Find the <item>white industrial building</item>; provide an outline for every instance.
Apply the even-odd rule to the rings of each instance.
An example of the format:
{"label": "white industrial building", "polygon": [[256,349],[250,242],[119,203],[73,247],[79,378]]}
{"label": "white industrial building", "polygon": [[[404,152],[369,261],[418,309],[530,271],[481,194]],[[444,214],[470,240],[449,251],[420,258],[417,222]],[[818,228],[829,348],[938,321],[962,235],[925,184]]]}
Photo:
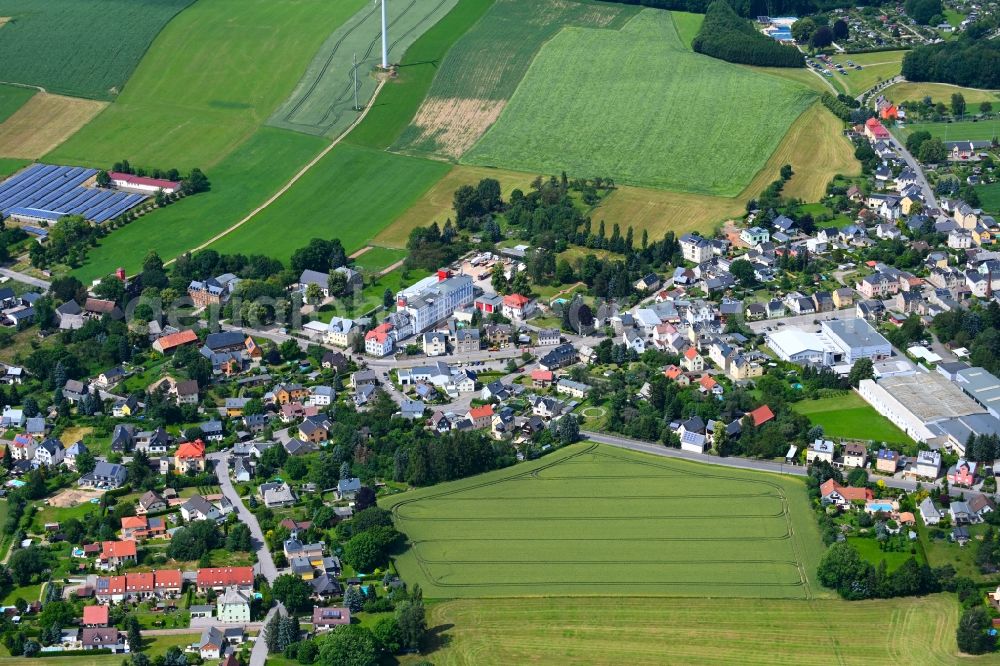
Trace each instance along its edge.
{"label": "white industrial building", "polygon": [[461,275],[452,277],[448,270],[440,270],[435,274],[401,291],[397,296],[397,311],[407,313],[411,319],[414,333],[421,333],[431,328],[434,324],[451,316],[456,309],[471,304],[475,298],[472,277]]}
{"label": "white industrial building", "polygon": [[796,363],[811,363],[833,366],[841,365],[848,367],[861,358],[869,358],[875,361],[891,357],[892,345],[866,321],[861,318],[821,321],[819,331],[788,327],[766,334],[767,345],[784,361]]}

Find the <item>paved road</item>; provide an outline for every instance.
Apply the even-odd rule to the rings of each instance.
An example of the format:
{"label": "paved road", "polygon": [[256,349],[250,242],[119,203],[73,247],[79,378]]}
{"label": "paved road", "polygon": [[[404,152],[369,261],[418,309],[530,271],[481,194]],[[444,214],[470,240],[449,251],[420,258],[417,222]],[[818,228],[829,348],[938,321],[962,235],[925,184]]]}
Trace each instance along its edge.
{"label": "paved road", "polygon": [[249,527],[254,541],[254,547],[257,557],[256,571],[264,576],[269,582],[273,582],[278,573],[256,517],[244,505],[242,499],[236,491],[229,476],[228,452],[218,452],[207,455],[208,459],[216,462],[215,469],[223,494],[232,502],[239,520]]}
{"label": "paved road", "polygon": [[[249,666],[265,666],[268,652],[266,641],[264,637],[264,631],[261,631],[255,641],[250,655]],[[287,615],[283,606],[279,603],[272,607],[263,620],[264,627],[275,613],[279,613],[283,616]]]}
{"label": "paved road", "polygon": [[937,208],[938,204],[933,189],[928,182],[921,166],[911,153],[906,148],[903,142],[900,142],[894,135],[892,143],[899,154],[907,164],[918,176],[918,184],[921,188],[925,199],[926,207],[933,208]]}
{"label": "paved road", "polygon": [[[662,445],[628,438],[589,431],[580,431],[583,437],[599,443],[670,458],[676,458],[720,466],[784,474],[795,476],[807,476],[808,467],[764,460],[757,460],[735,457],[721,457],[694,453],[666,447]],[[869,474],[869,480],[874,483],[882,480],[887,487],[913,492],[919,484],[923,487],[938,486],[939,482],[921,482],[873,474]],[[993,495],[972,490],[950,487],[949,492],[953,497],[964,496],[967,500],[977,495],[984,495],[992,499]]]}
{"label": "paved road", "polygon": [[47,291],[52,283],[29,275],[8,269],[0,268],[0,275],[4,276],[23,283],[40,288]]}

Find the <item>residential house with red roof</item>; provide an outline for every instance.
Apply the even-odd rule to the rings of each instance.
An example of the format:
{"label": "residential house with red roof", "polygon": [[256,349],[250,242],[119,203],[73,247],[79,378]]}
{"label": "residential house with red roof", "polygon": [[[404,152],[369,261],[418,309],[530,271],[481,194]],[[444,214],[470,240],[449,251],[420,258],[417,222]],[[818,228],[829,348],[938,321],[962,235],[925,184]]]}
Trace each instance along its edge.
{"label": "residential house with red roof", "polygon": [[511,294],[503,297],[502,314],[509,319],[523,320],[534,312],[537,307],[536,301],[529,297],[519,294]]}
{"label": "residential house with red roof", "polygon": [[203,472],[206,466],[205,449],[205,444],[200,438],[192,442],[185,442],[180,445],[174,455],[174,471],[178,474],[184,474],[190,471],[195,472]]}
{"label": "residential house with red roof", "polygon": [[382,357],[389,355],[392,351],[394,347],[394,339],[391,333],[393,329],[393,325],[389,322],[384,322],[365,335],[365,352],[371,356]]}
{"label": "residential house with red roof", "polygon": [[203,568],[198,570],[196,581],[198,591],[203,592],[209,589],[221,591],[227,587],[234,586],[243,591],[252,591],[254,582],[253,567],[242,567]]}
{"label": "residential house with red roof", "polygon": [[198,342],[198,335],[192,330],[184,330],[179,332],[170,334],[162,337],[152,343],[153,350],[154,349],[162,354],[168,354],[172,353],[182,346],[190,344],[194,344]]}
{"label": "residential house with red roof", "polygon": [[865,122],[864,134],[872,141],[879,141],[892,139],[889,132],[877,118],[870,118]]}
{"label": "residential house with red roof", "polygon": [[776,417],[770,407],[766,405],[762,405],[762,406],[748,413],[755,427],[759,427],[772,420]]}
{"label": "residential house with red roof", "polygon": [[103,541],[100,555],[98,557],[98,566],[103,570],[110,570],[137,562],[137,547],[135,540],[127,540],[123,541]]}
{"label": "residential house with red roof", "polygon": [[821,495],[821,500],[823,504],[833,504],[842,509],[850,508],[852,502],[866,502],[874,498],[873,492],[867,488],[860,488],[840,485],[833,479],[829,479],[821,485],[820,489]]}
{"label": "residential house with red roof", "polygon": [[106,605],[96,605],[92,606],[87,606],[83,608],[82,625],[85,627],[104,627],[108,625],[109,621],[109,607]]}
{"label": "residential house with red roof", "polygon": [[475,429],[483,429],[491,426],[494,413],[493,404],[489,404],[477,407],[473,407],[468,411],[467,416],[472,423]]}

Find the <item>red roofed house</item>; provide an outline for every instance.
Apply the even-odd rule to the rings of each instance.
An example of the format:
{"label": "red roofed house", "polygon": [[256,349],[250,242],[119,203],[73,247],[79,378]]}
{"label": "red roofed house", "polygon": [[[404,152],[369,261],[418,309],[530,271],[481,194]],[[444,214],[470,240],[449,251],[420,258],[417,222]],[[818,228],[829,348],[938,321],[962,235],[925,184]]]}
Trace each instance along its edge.
{"label": "red roofed house", "polygon": [[107,626],[109,622],[109,607],[105,605],[84,606],[83,613],[82,625],[86,627],[100,627]]}
{"label": "red roofed house", "polygon": [[699,382],[699,391],[703,393],[711,393],[714,395],[722,395],[724,389],[714,378],[709,375],[704,375]]}
{"label": "red roofed house", "polygon": [[201,592],[211,589],[221,591],[230,586],[235,586],[244,591],[252,591],[254,582],[253,567],[242,567],[204,568],[198,570],[197,577],[197,588]]}
{"label": "red roofed house", "polygon": [[472,407],[466,416],[472,421],[474,429],[490,428],[494,412],[492,403],[478,407]]}
{"label": "red roofed house", "polygon": [[394,345],[394,340],[391,334],[393,326],[390,322],[384,322],[365,335],[365,350],[367,354],[374,356],[381,357],[386,356],[392,352]]}
{"label": "red roofed house", "polygon": [[133,516],[126,516],[121,519],[121,539],[136,540],[141,537],[136,533],[144,533],[148,526],[148,521],[145,517]]}
{"label": "red roofed house", "polygon": [[152,343],[152,347],[157,351],[163,354],[171,353],[180,347],[187,344],[193,344],[198,342],[197,334],[192,330],[184,330],[161,337]]}
{"label": "red roofed house", "polygon": [[748,413],[750,414],[754,427],[758,427],[775,418],[775,416],[769,406],[764,405]]}
{"label": "red roofed house", "polygon": [[155,194],[161,190],[166,194],[171,194],[179,191],[181,184],[174,181],[137,176],[130,174],[115,172],[110,172],[108,175],[115,188],[149,194]]}
{"label": "red roofed house", "polygon": [[691,372],[702,372],[704,369],[704,359],[694,347],[689,347],[684,353],[681,360],[682,367]]}
{"label": "red roofed house", "polygon": [[534,388],[542,388],[546,387],[552,383],[554,376],[552,371],[537,369],[531,372],[532,384]]}
{"label": "red roofed house", "polygon": [[889,104],[882,107],[880,111],[880,117],[884,120],[894,120],[898,118],[898,111],[897,107],[893,104]]}
{"label": "red roofed house", "polygon": [[174,455],[174,468],[176,473],[183,474],[190,471],[201,472],[205,470],[206,461],[205,454],[205,445],[202,440],[198,439],[192,442],[185,442],[180,445]]}
{"label": "red roofed house", "polygon": [[182,571],[176,569],[174,570],[164,570],[154,571],[154,590],[157,595],[161,597],[175,597],[180,595],[183,587]]}
{"label": "red roofed house", "polygon": [[873,499],[874,495],[870,489],[846,486],[842,486],[832,479],[829,479],[821,485],[820,489],[821,493],[821,499],[823,504],[834,504],[842,509],[850,507],[851,503],[855,501],[864,502]]}
{"label": "red roofed house", "polygon": [[874,141],[889,140],[891,136],[888,130],[882,125],[880,121],[874,118],[869,118],[865,124],[865,134],[869,139]]}
{"label": "red roofed house", "polygon": [[135,564],[137,561],[137,552],[136,543],[133,539],[124,541],[104,541],[102,544],[102,549],[98,559],[98,566],[103,570],[111,570],[127,564]]}
{"label": "red roofed house", "polygon": [[524,319],[536,310],[536,304],[535,300],[520,294],[510,294],[503,298],[502,312],[504,316],[513,319]]}

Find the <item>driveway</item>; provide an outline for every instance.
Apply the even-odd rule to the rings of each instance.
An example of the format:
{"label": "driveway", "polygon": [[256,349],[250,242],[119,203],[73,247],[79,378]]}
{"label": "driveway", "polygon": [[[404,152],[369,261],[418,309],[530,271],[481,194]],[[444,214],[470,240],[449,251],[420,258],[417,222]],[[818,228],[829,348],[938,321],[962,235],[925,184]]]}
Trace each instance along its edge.
{"label": "driveway", "polygon": [[250,529],[258,562],[256,566],[257,572],[263,575],[268,581],[273,583],[278,574],[270,552],[266,544],[263,533],[256,518],[246,507],[233,485],[228,473],[228,463],[229,455],[227,451],[208,454],[207,458],[215,462],[216,475],[223,493],[232,503],[240,521],[247,525]]}
{"label": "driveway", "polygon": [[40,288],[47,292],[51,285],[50,282],[22,273],[8,269],[0,268],[0,275],[7,277],[13,280],[17,281],[36,287]]}

